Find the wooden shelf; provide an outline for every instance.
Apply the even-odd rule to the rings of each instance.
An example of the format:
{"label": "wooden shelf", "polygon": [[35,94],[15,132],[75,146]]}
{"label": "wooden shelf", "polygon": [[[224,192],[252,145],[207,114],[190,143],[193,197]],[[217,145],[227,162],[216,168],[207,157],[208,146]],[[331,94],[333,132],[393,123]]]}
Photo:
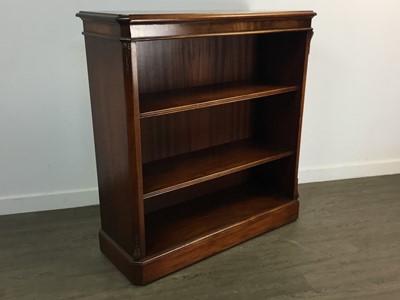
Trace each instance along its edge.
{"label": "wooden shelf", "polygon": [[140,94],[140,118],[151,117],[191,110],[220,105],[263,97],[292,92],[298,90],[298,86],[284,86],[256,84],[246,81],[242,82],[234,82],[204,86],[187,88],[153,93]]}
{"label": "wooden shelf", "polygon": [[237,172],[269,162],[293,155],[294,151],[277,146],[258,143],[252,140],[244,140],[235,142],[198,151],[152,162],[143,165],[143,181],[144,199],[186,187],[223,176]]}
{"label": "wooden shelf", "polygon": [[242,185],[218,192],[158,211],[150,213],[146,215],[146,248],[149,256],[157,255],[182,246],[188,247],[192,243],[197,243],[204,239],[212,239],[212,236],[219,235],[220,236],[236,227],[242,228],[243,232],[248,229],[250,224],[255,223],[258,218],[265,220],[267,215],[286,206],[292,205],[296,202],[280,196],[272,192],[264,191],[252,184]]}

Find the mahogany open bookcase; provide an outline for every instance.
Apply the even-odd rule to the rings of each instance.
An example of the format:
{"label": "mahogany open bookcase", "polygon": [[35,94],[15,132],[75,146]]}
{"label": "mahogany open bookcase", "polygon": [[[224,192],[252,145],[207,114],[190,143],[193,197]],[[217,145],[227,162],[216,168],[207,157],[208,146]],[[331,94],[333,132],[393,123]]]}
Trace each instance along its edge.
{"label": "mahogany open bookcase", "polygon": [[311,21],[315,13],[310,11],[297,12],[201,14],[145,14],[80,12],[76,15],[83,19],[93,120],[101,215],[100,246],[102,251],[133,284],[143,285],[226,249],[297,219],[298,211],[297,173],[307,61],[312,33]]}

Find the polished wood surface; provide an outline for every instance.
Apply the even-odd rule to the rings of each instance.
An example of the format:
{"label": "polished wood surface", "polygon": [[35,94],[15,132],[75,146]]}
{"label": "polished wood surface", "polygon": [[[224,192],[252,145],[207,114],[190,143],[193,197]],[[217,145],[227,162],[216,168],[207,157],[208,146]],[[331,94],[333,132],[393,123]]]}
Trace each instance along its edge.
{"label": "polished wood surface", "polygon": [[143,203],[137,200],[142,197],[142,186],[140,154],[141,149],[138,145],[138,131],[132,126],[135,122],[134,118],[138,119],[139,110],[134,111],[135,99],[126,82],[130,77],[124,64],[124,56],[130,55],[119,42],[91,37],[86,37],[86,47],[94,132],[97,170],[102,221],[102,228],[132,255],[135,253],[136,258],[140,259],[140,253],[145,253]]}
{"label": "polished wood surface", "polygon": [[265,232],[296,220],[298,216],[297,174],[307,61],[312,31],[311,20],[315,13],[306,11],[281,13],[195,14],[138,14],[82,12],[77,15],[83,19],[86,45],[99,183],[102,225],[100,232],[100,247],[104,254],[135,284],[146,284],[168,274]]}
{"label": "polished wood surface", "polygon": [[144,261],[143,276],[143,282],[146,284],[196,262],[246,241],[259,235],[277,228],[294,221],[298,218],[299,205],[297,200],[293,200],[273,209],[267,210],[245,220],[230,225],[203,237],[203,238],[187,243],[176,251],[166,251],[159,255],[149,257],[148,261]]}
{"label": "polished wood surface", "polygon": [[195,37],[223,35],[246,35],[252,33],[269,33],[278,32],[311,31],[311,20],[316,14],[311,11],[281,12],[207,13],[179,13],[159,14],[155,13],[103,12],[90,12],[82,11],[77,14],[84,22],[84,34],[87,35],[120,40],[148,40]]}
{"label": "polished wood surface", "polygon": [[218,36],[184,39],[160,40],[145,41],[137,43],[138,55],[138,62],[139,90],[141,94],[180,89],[185,89],[191,87],[212,85],[220,83],[239,82],[237,81],[253,80],[256,72],[257,62],[256,58],[257,54],[256,48],[258,41],[257,35],[239,35],[237,36]]}
{"label": "polished wood surface", "polygon": [[152,256],[182,245],[189,242],[200,239],[241,222],[251,222],[251,220],[287,204],[290,200],[272,192],[266,191],[261,187],[254,184],[250,183],[232,187],[226,190],[222,190],[202,197],[193,199],[184,203],[151,213],[146,216],[146,234],[148,235],[147,244],[148,254]]}
{"label": "polished wood surface", "polygon": [[144,94],[140,95],[141,103],[141,118],[151,117],[191,110],[226,104],[280,94],[295,91],[299,88],[296,86],[282,86],[257,84],[245,81],[246,82],[233,82],[182,89],[160,92]]}
{"label": "polished wood surface", "polygon": [[237,141],[252,138],[255,132],[254,126],[255,126],[254,116],[256,107],[254,101],[246,101],[242,102],[238,102],[227,105],[210,107],[205,109],[194,110],[151,118],[145,118],[141,120],[142,151],[143,155],[142,160],[145,163],[196,151]]}
{"label": "polished wood surface", "polygon": [[198,151],[153,162],[143,165],[143,181],[144,199],[185,187],[224,176],[289,156],[294,154],[293,150],[283,148],[278,146],[265,144],[249,140],[245,140],[237,142],[231,143]]}
{"label": "polished wood surface", "polygon": [[[158,253],[147,258],[140,263],[132,261],[131,257],[104,232],[100,230],[100,245],[102,250],[124,275],[136,284],[144,285],[152,282],[173,272],[193,264],[203,259],[262,234],[294,221],[298,218],[299,202],[295,200],[277,203],[275,208],[262,206],[266,203],[260,199],[252,201],[250,198],[248,204],[252,204],[257,203],[257,206],[264,207],[265,211],[259,211],[251,217],[240,221],[240,218],[234,218],[237,222],[213,231],[185,243],[179,247],[173,248]],[[181,241],[176,234],[178,244]],[[263,200],[268,200],[268,196]]]}
{"label": "polished wood surface", "polygon": [[[166,208],[170,206],[182,203],[214,193],[223,190],[227,190],[232,187],[245,184],[253,180],[259,174],[255,171],[262,166],[260,166],[237,172],[210,180],[205,181],[169,192],[148,198],[144,202],[144,207],[145,213],[149,213],[155,211]],[[271,190],[274,189],[273,185],[267,185]]]}
{"label": "polished wood surface", "polygon": [[142,23],[142,22],[153,23],[168,23],[172,22],[177,23],[182,23],[204,21],[222,21],[235,19],[240,20],[267,19],[285,19],[308,18],[315,17],[316,13],[312,11],[298,11],[254,12],[218,12],[212,11],[198,12],[188,12],[171,13],[152,11],[139,11],[135,12],[127,11],[120,11],[104,12],[100,11],[96,12],[86,11],[82,11],[77,14],[77,16],[83,19],[96,20],[117,20],[121,21],[130,19],[133,23],[137,22]]}

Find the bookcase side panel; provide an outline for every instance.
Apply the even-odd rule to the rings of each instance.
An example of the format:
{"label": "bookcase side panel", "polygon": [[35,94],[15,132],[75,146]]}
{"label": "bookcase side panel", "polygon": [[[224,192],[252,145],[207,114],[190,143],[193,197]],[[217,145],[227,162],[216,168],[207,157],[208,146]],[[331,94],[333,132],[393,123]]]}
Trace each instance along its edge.
{"label": "bookcase side panel", "polygon": [[302,87],[299,93],[300,100],[299,117],[298,125],[297,144],[297,148],[295,168],[295,179],[294,177],[295,185],[295,190],[294,192],[296,197],[298,197],[298,173],[300,153],[300,149],[302,129],[303,115],[305,99],[306,85],[308,65],[311,41],[313,35],[313,31],[309,31],[306,38],[305,45],[304,62],[302,76]]}
{"label": "bookcase side panel", "polygon": [[139,114],[133,86],[135,71],[132,67],[131,58],[132,51],[130,42],[121,42],[117,40],[86,36],[85,39],[92,111],[100,202],[101,222],[102,230],[131,255],[136,261],[142,258],[145,254],[141,168],[140,135],[140,129],[136,128]]}

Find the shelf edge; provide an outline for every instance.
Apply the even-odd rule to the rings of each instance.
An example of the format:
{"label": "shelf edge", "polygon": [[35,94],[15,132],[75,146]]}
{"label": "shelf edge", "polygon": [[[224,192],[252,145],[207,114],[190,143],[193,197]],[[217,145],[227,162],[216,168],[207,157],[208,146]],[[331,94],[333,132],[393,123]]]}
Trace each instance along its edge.
{"label": "shelf edge", "polygon": [[281,153],[251,162],[231,168],[216,172],[208,175],[193,179],[154,191],[145,193],[143,195],[144,200],[167,193],[204,182],[219,178],[228,175],[248,169],[254,167],[267,163],[271,162],[294,155],[295,151],[285,151]]}
{"label": "shelf edge", "polygon": [[217,106],[244,101],[248,101],[259,98],[277,95],[293,92],[299,90],[299,86],[287,86],[289,87],[278,88],[273,90],[241,95],[220,99],[216,99],[198,103],[189,104],[181,106],[161,109],[140,113],[140,118],[142,119],[150,117],[154,117],[171,114],[188,111],[207,108],[210,107]]}

